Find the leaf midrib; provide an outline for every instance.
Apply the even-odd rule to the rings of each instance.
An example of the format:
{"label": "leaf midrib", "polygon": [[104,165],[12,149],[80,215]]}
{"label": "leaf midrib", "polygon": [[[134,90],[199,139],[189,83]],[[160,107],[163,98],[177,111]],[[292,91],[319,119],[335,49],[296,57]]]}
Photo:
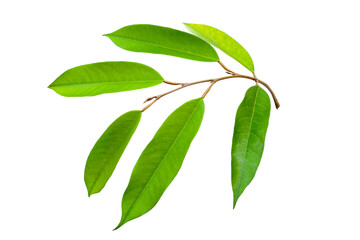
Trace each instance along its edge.
{"label": "leaf midrib", "polygon": [[195,56],[210,60],[215,60],[217,61],[218,59],[206,57],[202,55],[201,55],[186,51],[183,51],[173,48],[163,45],[159,45],[154,43],[144,41],[130,38],[117,36],[109,34],[105,35],[108,36],[110,36],[116,38],[124,39],[130,41],[139,42],[147,44],[158,47],[161,47],[166,49],[175,51],[176,52],[184,53]]}
{"label": "leaf midrib", "polygon": [[140,198],[144,191],[147,187],[153,178],[156,174],[158,170],[164,162],[164,158],[165,160],[167,156],[177,141],[179,137],[182,133],[186,127],[190,120],[193,116],[199,106],[200,102],[199,100],[199,102],[192,113],[191,114],[189,118],[186,122],[176,138],[165,155],[162,159],[158,166],[152,175],[149,180],[143,188],[133,203],[129,209],[126,214],[123,218],[124,221],[134,206],[137,202],[139,198]]}

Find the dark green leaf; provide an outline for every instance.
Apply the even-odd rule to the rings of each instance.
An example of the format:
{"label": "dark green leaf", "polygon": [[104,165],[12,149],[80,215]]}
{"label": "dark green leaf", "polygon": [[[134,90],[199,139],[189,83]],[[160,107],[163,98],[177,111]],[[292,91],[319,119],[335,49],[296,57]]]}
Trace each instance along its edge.
{"label": "dark green leaf", "polygon": [[214,62],[219,61],[218,55],[212,46],[205,41],[191,34],[170,28],[145,24],[139,24],[137,25],[132,25],[124,27],[110,34],[104,34],[108,37],[119,47],[129,51],[162,54],[200,61],[209,62]]}
{"label": "dark green leaf", "polygon": [[254,65],[252,60],[248,52],[236,41],[231,37],[225,33],[213,27],[207,25],[199,24],[195,24],[185,23],[185,26],[193,33],[197,35],[213,45],[221,50],[240,63],[245,67],[252,72],[254,72]]}
{"label": "dark green leaf", "polygon": [[204,103],[202,98],[198,98],[187,102],[174,111],[165,121],[141,155],[133,170],[129,183],[122,200],[122,217],[120,222],[116,229],[120,227],[127,222],[144,214],[154,207],[166,189],[175,177],[179,170],[192,141],[199,129],[204,113]]}
{"label": "dark green leaf", "polygon": [[89,155],[86,164],[84,178],[87,188],[89,197],[92,194],[97,193],[101,191],[112,174],[120,158],[134,133],[139,123],[142,112],[137,110],[131,111],[124,114],[114,121],[106,130],[98,140]]}
{"label": "dark green leaf", "polygon": [[139,63],[131,62],[103,62],[99,63],[96,63],[79,66],[66,71],[55,80],[49,87],[62,96],[72,97],[91,96],[107,93],[126,91],[150,87],[162,83],[163,79],[159,73],[150,67]]}
{"label": "dark green leaf", "polygon": [[232,173],[232,185],[234,197],[233,208],[235,206],[238,199],[244,190],[250,183],[254,177],[257,169],[260,162],[264,147],[264,143],[270,115],[270,110],[271,106],[269,97],[265,91],[258,86],[253,86],[247,91],[244,99],[238,109],[236,115],[233,139],[232,148],[232,161],[231,165]]}

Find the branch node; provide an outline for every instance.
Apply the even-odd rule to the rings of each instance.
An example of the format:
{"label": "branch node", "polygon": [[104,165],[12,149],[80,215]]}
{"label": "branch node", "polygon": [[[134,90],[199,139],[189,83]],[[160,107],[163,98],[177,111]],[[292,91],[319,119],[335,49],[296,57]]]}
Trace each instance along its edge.
{"label": "branch node", "polygon": [[158,96],[152,96],[154,97],[150,97],[145,100],[144,103],[148,102],[155,98],[158,98]]}

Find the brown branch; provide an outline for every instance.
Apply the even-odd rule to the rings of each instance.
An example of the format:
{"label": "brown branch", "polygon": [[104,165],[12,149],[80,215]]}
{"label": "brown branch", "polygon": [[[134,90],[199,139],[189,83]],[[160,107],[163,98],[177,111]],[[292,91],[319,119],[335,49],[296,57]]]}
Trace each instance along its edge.
{"label": "brown branch", "polygon": [[203,94],[202,97],[203,98],[205,97],[215,83],[222,80],[233,78],[244,78],[252,80],[261,84],[267,88],[271,94],[274,100],[275,105],[277,109],[280,107],[279,101],[277,99],[274,93],[268,84],[256,78],[250,76],[238,74],[233,75],[221,77],[219,78],[203,80],[189,83],[175,83],[170,85],[181,85],[181,86],[172,90],[159,95],[154,96],[146,99],[144,103],[145,103],[152,100],[154,101],[152,102],[146,106],[141,110],[143,112],[151,106],[157,101],[163,97],[171,93],[175,92],[184,88],[190,86],[202,83],[211,82],[211,84],[206,90]]}
{"label": "brown branch", "polygon": [[159,95],[154,96],[146,99],[144,103],[148,102],[152,100],[154,100],[146,106],[141,110],[143,112],[151,106],[157,101],[163,97],[171,93],[175,92],[184,88],[190,86],[197,84],[208,82],[211,82],[211,84],[205,91],[202,96],[202,98],[206,98],[205,97],[211,89],[216,82],[227,79],[234,78],[244,78],[252,80],[256,82],[256,85],[261,84],[267,88],[271,94],[273,98],[277,110],[280,106],[279,102],[269,85],[264,82],[260,80],[256,77],[255,73],[253,73],[253,77],[245,75],[238,74],[232,71],[219,61],[218,63],[223,67],[230,76],[226,76],[218,78],[204,80],[192,82],[190,83],[181,83],[168,81],[164,80],[164,83],[171,85],[181,85],[181,86],[172,90]]}

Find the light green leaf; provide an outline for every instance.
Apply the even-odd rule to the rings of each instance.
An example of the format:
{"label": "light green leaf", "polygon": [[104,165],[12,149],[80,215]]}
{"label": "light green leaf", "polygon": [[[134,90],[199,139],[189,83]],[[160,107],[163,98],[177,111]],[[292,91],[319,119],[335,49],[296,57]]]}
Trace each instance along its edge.
{"label": "light green leaf", "polygon": [[202,98],[198,98],[187,102],[174,111],[165,121],[141,155],[134,168],[127,188],[123,196],[122,203],[122,217],[120,223],[115,229],[120,227],[127,222],[144,214],[154,207],[166,189],[178,173],[183,161],[192,141],[200,127],[204,112],[204,103]]}
{"label": "light green leaf", "polygon": [[55,80],[49,87],[62,96],[70,97],[93,96],[101,94],[133,90],[154,86],[163,82],[163,79],[159,73],[150,67],[139,63],[131,62],[99,62],[101,63],[96,63],[79,66],[66,71]]}
{"label": "light green leaf", "polygon": [[258,86],[253,86],[247,91],[244,99],[238,109],[236,115],[232,147],[232,160],[231,164],[232,176],[232,185],[234,197],[233,207],[235,208],[236,202],[244,190],[250,183],[254,177],[257,169],[260,162],[264,147],[264,143],[270,115],[270,110],[271,106],[269,97],[265,91]]}
{"label": "light green leaf", "polygon": [[201,24],[196,24],[184,23],[189,30],[189,31],[202,38],[213,45],[221,50],[240,63],[245,67],[252,72],[254,72],[254,65],[250,55],[238,42],[228,35],[220,30],[210,26]]}
{"label": "light green leaf", "polygon": [[89,154],[85,168],[84,179],[89,195],[100,192],[103,188],[108,180],[111,176],[118,162],[130,140],[138,125],[141,117],[142,112],[137,110],[133,111],[130,111],[124,114],[114,121],[106,130],[98,140]]}
{"label": "light green leaf", "polygon": [[165,27],[146,24],[139,24],[137,25],[132,25],[126,26],[110,34],[104,34],[108,37],[118,46],[126,50],[137,52],[142,52],[158,54],[162,54],[200,61],[209,62],[215,62],[220,60],[214,48],[205,41],[191,34],[181,31]]}

